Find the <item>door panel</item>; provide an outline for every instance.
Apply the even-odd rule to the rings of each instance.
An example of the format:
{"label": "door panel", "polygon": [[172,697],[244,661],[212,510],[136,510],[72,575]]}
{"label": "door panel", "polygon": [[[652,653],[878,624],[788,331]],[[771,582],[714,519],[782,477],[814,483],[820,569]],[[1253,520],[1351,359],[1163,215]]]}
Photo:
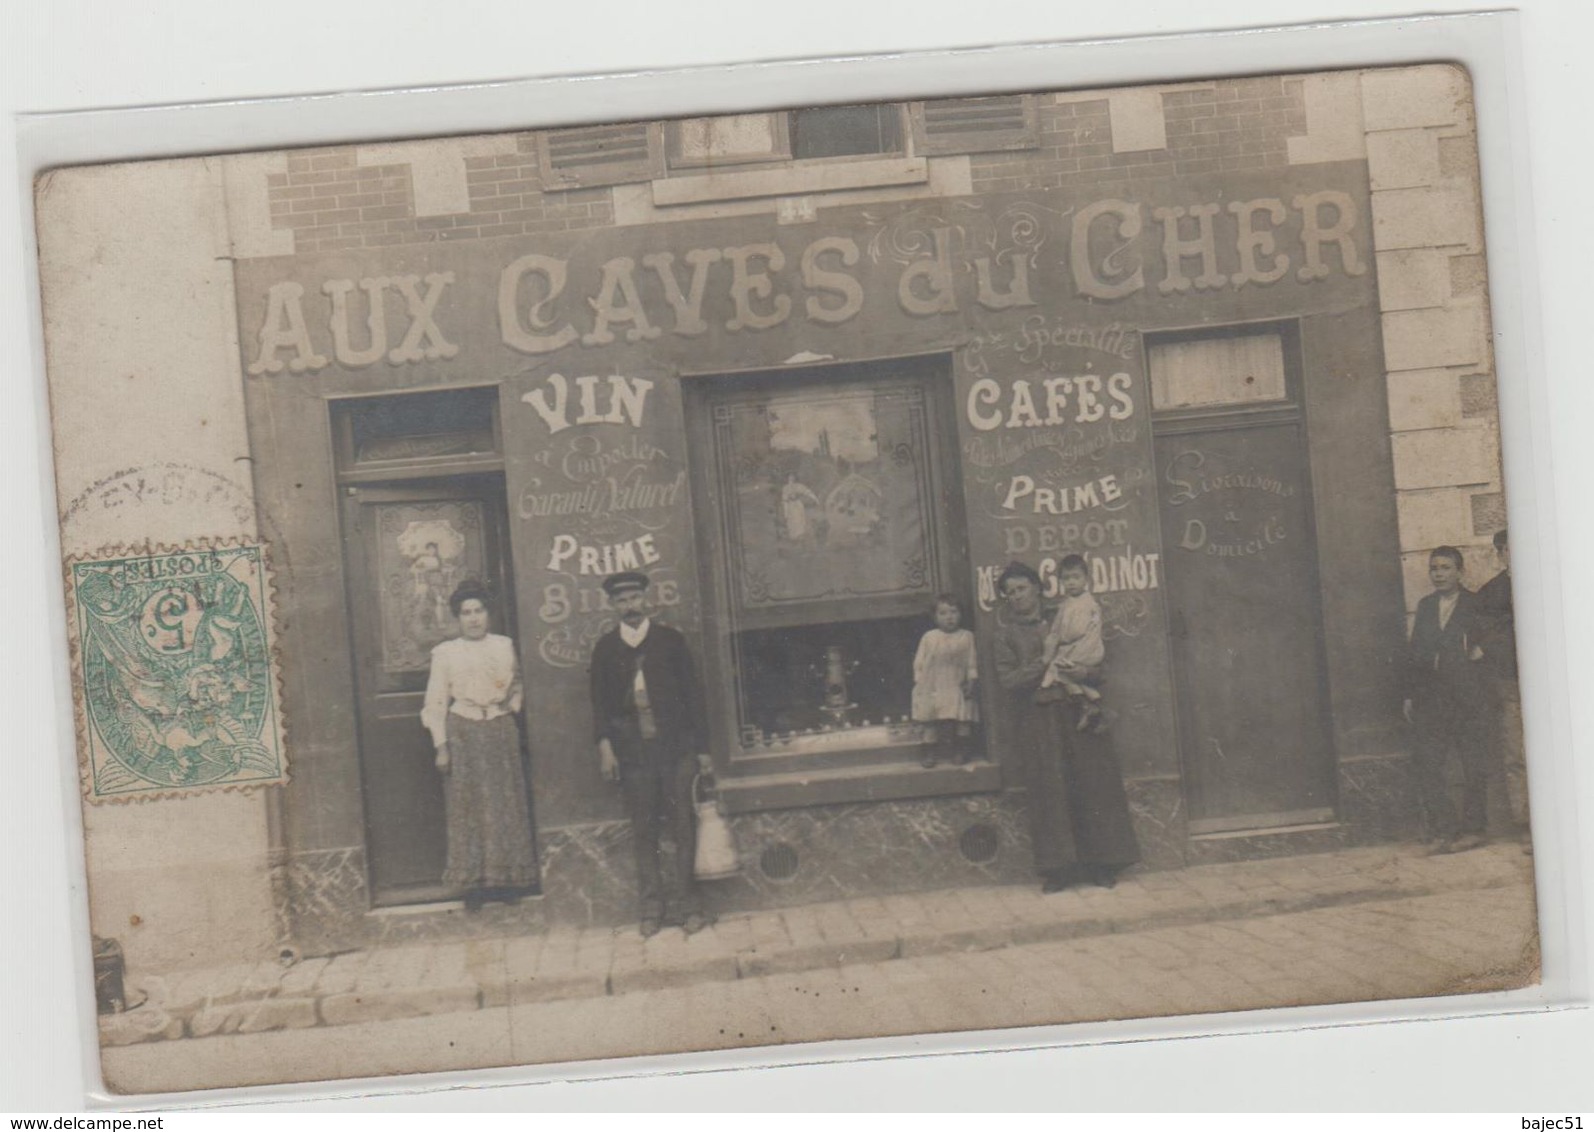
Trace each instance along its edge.
{"label": "door panel", "polygon": [[1180,721],[1180,740],[1192,833],[1327,821],[1333,817],[1334,762],[1327,712],[1315,543],[1302,425],[1299,418],[1235,424],[1223,429],[1181,431],[1156,436],[1172,651]]}
{"label": "door panel", "polygon": [[373,893],[378,905],[441,897],[446,844],[442,780],[435,768],[432,742],[420,721],[431,648],[458,633],[447,602],[452,590],[469,577],[480,579],[499,600],[492,631],[507,634],[513,625],[505,533],[506,511],[501,480],[476,476],[411,485],[345,488],[344,515],[360,714],[361,770],[365,804],[366,846]]}

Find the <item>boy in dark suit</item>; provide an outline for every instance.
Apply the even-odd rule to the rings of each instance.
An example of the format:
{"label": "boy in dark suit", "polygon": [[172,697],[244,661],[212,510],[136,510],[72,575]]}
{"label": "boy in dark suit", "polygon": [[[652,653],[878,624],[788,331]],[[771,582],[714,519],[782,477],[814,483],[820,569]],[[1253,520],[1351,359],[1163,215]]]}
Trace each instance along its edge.
{"label": "boy in dark suit", "polygon": [[[1412,628],[1404,674],[1404,715],[1413,728],[1414,762],[1427,839],[1434,854],[1463,851],[1486,845],[1487,754],[1480,700],[1483,689],[1479,665],[1483,653],[1479,643],[1480,613],[1477,597],[1461,584],[1464,565],[1461,550],[1443,545],[1430,553],[1429,577],[1435,591],[1420,600]],[[1460,772],[1461,800],[1459,815],[1448,784],[1452,771]]]}
{"label": "boy in dark suit", "polygon": [[[696,832],[691,787],[703,757],[706,709],[692,658],[681,632],[651,620],[646,607],[647,576],[634,571],[606,577],[603,586],[621,622],[598,640],[591,657],[590,678],[597,746],[603,778],[622,785],[633,835],[637,866],[640,932],[644,938],[655,935],[665,923],[680,925],[689,936],[709,924],[693,874]],[[674,842],[673,869],[666,880],[664,862],[666,838]]]}

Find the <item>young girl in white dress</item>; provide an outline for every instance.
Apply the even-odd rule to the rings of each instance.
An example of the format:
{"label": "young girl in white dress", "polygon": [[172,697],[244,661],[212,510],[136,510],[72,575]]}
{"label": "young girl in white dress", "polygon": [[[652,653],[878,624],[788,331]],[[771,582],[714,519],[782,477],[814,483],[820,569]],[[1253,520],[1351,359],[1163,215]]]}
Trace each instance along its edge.
{"label": "young girl in white dress", "polygon": [[977,673],[974,635],[962,626],[962,605],[953,594],[939,594],[934,603],[935,626],[922,637],[915,659],[911,715],[914,721],[932,725],[934,742],[925,748],[921,763],[931,769],[945,755],[957,766],[967,761],[973,723],[978,717],[974,696]]}

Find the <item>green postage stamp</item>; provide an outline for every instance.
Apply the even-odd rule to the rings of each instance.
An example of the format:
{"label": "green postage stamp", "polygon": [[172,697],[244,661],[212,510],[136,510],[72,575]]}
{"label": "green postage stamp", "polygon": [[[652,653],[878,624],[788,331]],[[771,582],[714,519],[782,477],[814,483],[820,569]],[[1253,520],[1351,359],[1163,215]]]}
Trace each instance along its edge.
{"label": "green postage stamp", "polygon": [[79,734],[86,793],[94,801],[173,795],[203,788],[259,786],[287,781],[272,621],[272,588],[264,547],[247,542],[201,543],[178,550],[153,546],[140,552],[123,547],[72,560],[67,567]]}

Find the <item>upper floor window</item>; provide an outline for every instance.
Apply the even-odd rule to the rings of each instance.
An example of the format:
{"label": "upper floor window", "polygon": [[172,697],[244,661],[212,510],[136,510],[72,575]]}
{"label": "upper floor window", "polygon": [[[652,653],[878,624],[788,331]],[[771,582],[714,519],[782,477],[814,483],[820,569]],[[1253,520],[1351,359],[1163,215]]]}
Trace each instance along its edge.
{"label": "upper floor window", "polygon": [[905,149],[902,106],[875,104],[808,109],[796,111],[694,118],[665,123],[664,132],[666,164],[671,172],[692,172],[724,166],[777,161],[904,154]]}
{"label": "upper floor window", "polygon": [[726,167],[837,159],[924,157],[1035,148],[1041,138],[1034,95],[1000,95],[921,102],[829,106],[787,111],[711,116],[657,123],[639,122],[544,131],[537,135],[544,191],[553,191],[642,182],[716,172]]}
{"label": "upper floor window", "polygon": [[697,118],[674,121],[665,124],[666,155],[671,169],[692,170],[720,165],[763,162],[784,158],[790,155],[788,114],[760,113]]}
{"label": "upper floor window", "polygon": [[792,156],[797,159],[896,154],[904,152],[904,134],[902,122],[902,107],[895,105],[874,104],[826,107],[795,111],[789,114]]}

